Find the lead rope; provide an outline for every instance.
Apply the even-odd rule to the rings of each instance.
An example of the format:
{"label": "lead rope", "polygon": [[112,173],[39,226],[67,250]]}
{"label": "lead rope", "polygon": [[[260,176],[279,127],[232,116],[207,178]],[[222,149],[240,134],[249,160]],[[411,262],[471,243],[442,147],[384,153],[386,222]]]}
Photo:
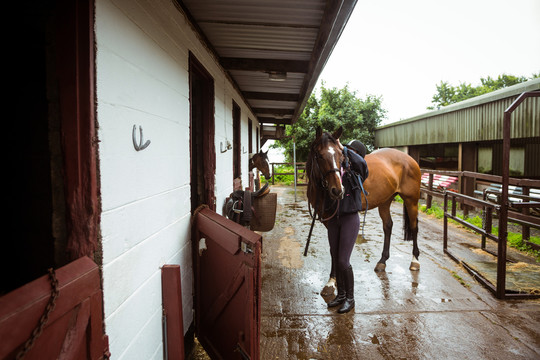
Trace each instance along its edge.
{"label": "lead rope", "polygon": [[30,338],[26,341],[23,347],[19,352],[16,357],[17,360],[23,359],[28,352],[33,347],[35,342],[39,337],[42,334],[43,330],[49,319],[50,314],[51,314],[55,307],[57,298],[59,294],[58,283],[54,269],[50,268],[48,271],[52,289],[50,297],[44,312],[41,317],[38,324],[32,333]]}
{"label": "lead rope", "polygon": [[[360,175],[354,174],[358,177],[358,181],[360,185],[361,191],[361,193],[365,195],[364,196],[366,200],[366,208],[364,211],[364,217],[362,225],[362,237],[364,237],[364,230],[366,219],[367,209],[369,209],[368,201],[367,198],[367,194],[363,186],[363,183],[361,178]],[[343,151],[345,159],[345,167],[347,168],[349,167],[348,160],[348,150],[347,146],[345,146]],[[362,204],[360,204],[360,211],[362,211]]]}
{"label": "lead rope", "polygon": [[[312,217],[312,221],[310,229],[306,243],[304,252],[304,256],[307,256],[308,249],[312,232],[317,215],[318,196],[319,192],[318,189],[315,190],[316,196],[312,215],[311,208],[311,204],[308,198],[308,209],[309,213]],[[316,158],[311,160],[312,165],[311,169],[311,173],[309,175],[310,181],[314,178],[313,174],[315,165],[322,176],[321,180],[321,184],[324,191],[325,186],[324,184],[325,180],[325,176],[323,175]],[[332,215],[327,218],[322,218],[322,214],[319,214],[319,221],[323,222],[327,221],[333,218],[337,214],[340,203],[339,199],[336,203],[336,207]],[[336,170],[339,171],[339,169],[333,169],[332,171]],[[324,207],[324,200],[323,202],[323,209]]]}
{"label": "lead rope", "polygon": [[362,195],[363,193],[366,200],[366,208],[364,211],[364,217],[362,227],[362,237],[364,237],[364,226],[365,226],[367,210],[369,209],[368,199],[367,198],[367,194],[363,186],[363,183],[361,178],[359,174],[358,176],[357,174],[358,178],[362,192]]}

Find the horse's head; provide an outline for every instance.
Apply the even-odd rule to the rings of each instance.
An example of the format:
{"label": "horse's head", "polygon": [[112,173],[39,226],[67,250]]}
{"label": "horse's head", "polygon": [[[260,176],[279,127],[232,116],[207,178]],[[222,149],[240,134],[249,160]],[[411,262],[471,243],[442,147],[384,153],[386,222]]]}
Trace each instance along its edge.
{"label": "horse's head", "polygon": [[268,179],[270,178],[270,172],[269,168],[268,155],[267,157],[268,150],[264,153],[261,149],[257,154],[253,155],[251,159],[250,160],[250,164],[249,168],[250,172],[253,168],[256,168],[263,173],[264,177]]}
{"label": "horse's head", "polygon": [[306,166],[306,170],[309,177],[309,181],[313,183],[316,187],[321,187],[328,192],[328,194],[333,200],[340,199],[343,195],[343,188],[341,182],[341,164],[343,153],[343,147],[338,139],[342,133],[342,126],[332,134],[323,131],[319,126],[316,133],[316,137],[311,146],[310,152]]}

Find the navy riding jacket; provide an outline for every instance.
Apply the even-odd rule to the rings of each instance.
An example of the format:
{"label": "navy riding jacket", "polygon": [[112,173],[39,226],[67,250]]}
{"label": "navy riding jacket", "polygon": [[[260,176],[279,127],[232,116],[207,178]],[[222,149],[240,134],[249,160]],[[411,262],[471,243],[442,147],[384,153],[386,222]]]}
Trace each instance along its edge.
{"label": "navy riding jacket", "polygon": [[[344,194],[339,206],[339,213],[344,214],[356,212],[363,210],[361,201],[362,191],[362,187],[359,181],[364,182],[367,178],[369,174],[367,164],[364,158],[349,148],[346,151],[348,156],[342,164],[342,185],[344,189]],[[360,179],[357,178],[359,174]]]}

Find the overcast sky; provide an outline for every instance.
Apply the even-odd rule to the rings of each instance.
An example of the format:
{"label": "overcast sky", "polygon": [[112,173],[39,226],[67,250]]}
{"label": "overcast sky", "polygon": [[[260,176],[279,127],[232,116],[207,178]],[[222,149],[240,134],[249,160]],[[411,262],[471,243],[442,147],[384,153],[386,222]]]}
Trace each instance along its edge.
{"label": "overcast sky", "polygon": [[530,77],[534,73],[540,73],[540,0],[358,0],[350,19],[319,79],[318,88],[322,79],[326,82],[325,86],[342,88],[348,83],[351,90],[356,91],[359,97],[364,98],[368,94],[382,96],[383,106],[388,112],[385,124],[425,113],[440,81],[446,81],[455,86],[463,82],[476,86],[480,84],[480,78],[489,76],[496,77],[504,73],[512,75]]}

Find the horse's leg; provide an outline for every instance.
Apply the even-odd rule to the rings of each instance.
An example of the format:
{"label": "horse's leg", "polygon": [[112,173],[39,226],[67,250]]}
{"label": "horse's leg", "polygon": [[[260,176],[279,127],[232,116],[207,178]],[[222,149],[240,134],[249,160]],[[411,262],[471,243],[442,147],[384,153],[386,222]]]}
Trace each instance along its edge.
{"label": "horse's leg", "polygon": [[386,261],[390,256],[390,240],[392,231],[393,223],[390,212],[390,206],[393,199],[390,199],[389,201],[383,204],[378,207],[379,214],[381,218],[383,223],[384,239],[384,243],[383,250],[381,258],[377,264],[375,268],[375,272],[380,272],[385,271],[386,265]]}
{"label": "horse's leg", "polygon": [[[337,289],[336,274],[335,270],[336,270],[335,262],[333,257],[331,253],[331,269],[329,278],[327,282],[321,291],[321,295],[326,296],[333,295],[335,290]],[[323,222],[323,224],[327,229],[328,227],[328,221]]]}
{"label": "horse's leg", "polygon": [[403,197],[404,203],[405,219],[405,226],[406,240],[413,240],[413,255],[409,270],[416,271],[420,270],[419,255],[419,250],[417,241],[418,227],[418,199],[414,197],[412,198],[407,197]]}

